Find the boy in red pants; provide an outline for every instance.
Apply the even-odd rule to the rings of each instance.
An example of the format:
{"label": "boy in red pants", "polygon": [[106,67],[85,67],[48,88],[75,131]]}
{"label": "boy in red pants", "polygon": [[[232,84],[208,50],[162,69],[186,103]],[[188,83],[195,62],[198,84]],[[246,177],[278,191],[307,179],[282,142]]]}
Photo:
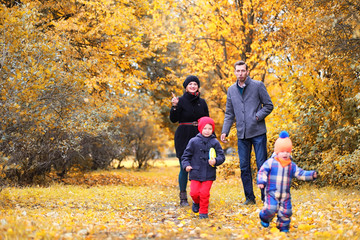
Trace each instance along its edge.
{"label": "boy in red pants", "polygon": [[[189,180],[191,181],[190,188],[190,195],[193,201],[192,209],[195,213],[199,212],[199,218],[201,219],[208,218],[208,211],[210,192],[211,187],[216,178],[216,167],[222,164],[225,160],[225,156],[222,148],[214,133],[214,121],[209,117],[203,117],[198,120],[198,127],[199,133],[193,138],[189,142],[182,156],[182,166],[189,174]],[[214,148],[216,152],[216,158],[209,159],[209,154],[210,148]]]}

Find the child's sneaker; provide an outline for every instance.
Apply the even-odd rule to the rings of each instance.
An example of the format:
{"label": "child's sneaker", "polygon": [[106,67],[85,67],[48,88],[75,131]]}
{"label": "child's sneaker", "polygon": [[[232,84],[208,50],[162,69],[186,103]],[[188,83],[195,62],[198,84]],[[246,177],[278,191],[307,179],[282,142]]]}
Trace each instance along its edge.
{"label": "child's sneaker", "polygon": [[192,206],[192,210],[194,213],[198,213],[199,211],[199,204],[197,204],[193,202]]}
{"label": "child's sneaker", "polygon": [[199,219],[205,219],[209,218],[208,215],[209,214],[201,214],[200,212],[199,217]]}
{"label": "child's sneaker", "polygon": [[283,232],[288,233],[289,231],[288,227],[283,227],[285,228],[279,228],[280,232]]}
{"label": "child's sneaker", "polygon": [[269,227],[269,223],[265,222],[261,220],[260,222],[262,226],[266,228]]}

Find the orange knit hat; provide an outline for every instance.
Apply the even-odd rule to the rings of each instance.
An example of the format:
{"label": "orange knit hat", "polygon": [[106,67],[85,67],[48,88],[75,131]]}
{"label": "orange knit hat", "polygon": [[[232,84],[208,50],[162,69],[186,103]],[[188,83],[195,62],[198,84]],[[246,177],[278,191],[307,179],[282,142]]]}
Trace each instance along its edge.
{"label": "orange knit hat", "polygon": [[286,131],[282,131],[279,135],[279,137],[276,141],[274,147],[274,151],[277,155],[280,152],[290,152],[291,154],[292,148],[292,142],[289,137],[289,135]]}

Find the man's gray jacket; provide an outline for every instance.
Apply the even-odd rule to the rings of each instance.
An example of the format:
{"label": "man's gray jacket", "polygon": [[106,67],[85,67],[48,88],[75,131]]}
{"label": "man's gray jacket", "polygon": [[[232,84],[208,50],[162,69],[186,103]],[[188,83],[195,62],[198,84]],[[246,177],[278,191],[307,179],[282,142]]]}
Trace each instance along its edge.
{"label": "man's gray jacket", "polygon": [[[238,86],[238,82],[230,86],[227,92],[227,99],[226,108],[222,133],[226,133],[228,136],[231,126],[236,118],[237,135],[238,139],[246,139],[258,136],[266,133],[265,117],[271,113],[273,109],[273,104],[269,95],[263,82],[254,80],[248,76],[245,82],[245,87],[242,96]],[[258,120],[255,118],[258,117]]]}

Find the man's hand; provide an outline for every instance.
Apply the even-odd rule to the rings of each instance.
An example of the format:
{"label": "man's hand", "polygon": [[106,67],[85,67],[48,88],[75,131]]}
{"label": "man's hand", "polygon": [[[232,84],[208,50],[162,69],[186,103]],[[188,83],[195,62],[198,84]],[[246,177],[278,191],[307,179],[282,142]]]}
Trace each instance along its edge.
{"label": "man's hand", "polygon": [[223,143],[227,143],[226,137],[226,133],[222,133],[220,137],[220,139]]}

